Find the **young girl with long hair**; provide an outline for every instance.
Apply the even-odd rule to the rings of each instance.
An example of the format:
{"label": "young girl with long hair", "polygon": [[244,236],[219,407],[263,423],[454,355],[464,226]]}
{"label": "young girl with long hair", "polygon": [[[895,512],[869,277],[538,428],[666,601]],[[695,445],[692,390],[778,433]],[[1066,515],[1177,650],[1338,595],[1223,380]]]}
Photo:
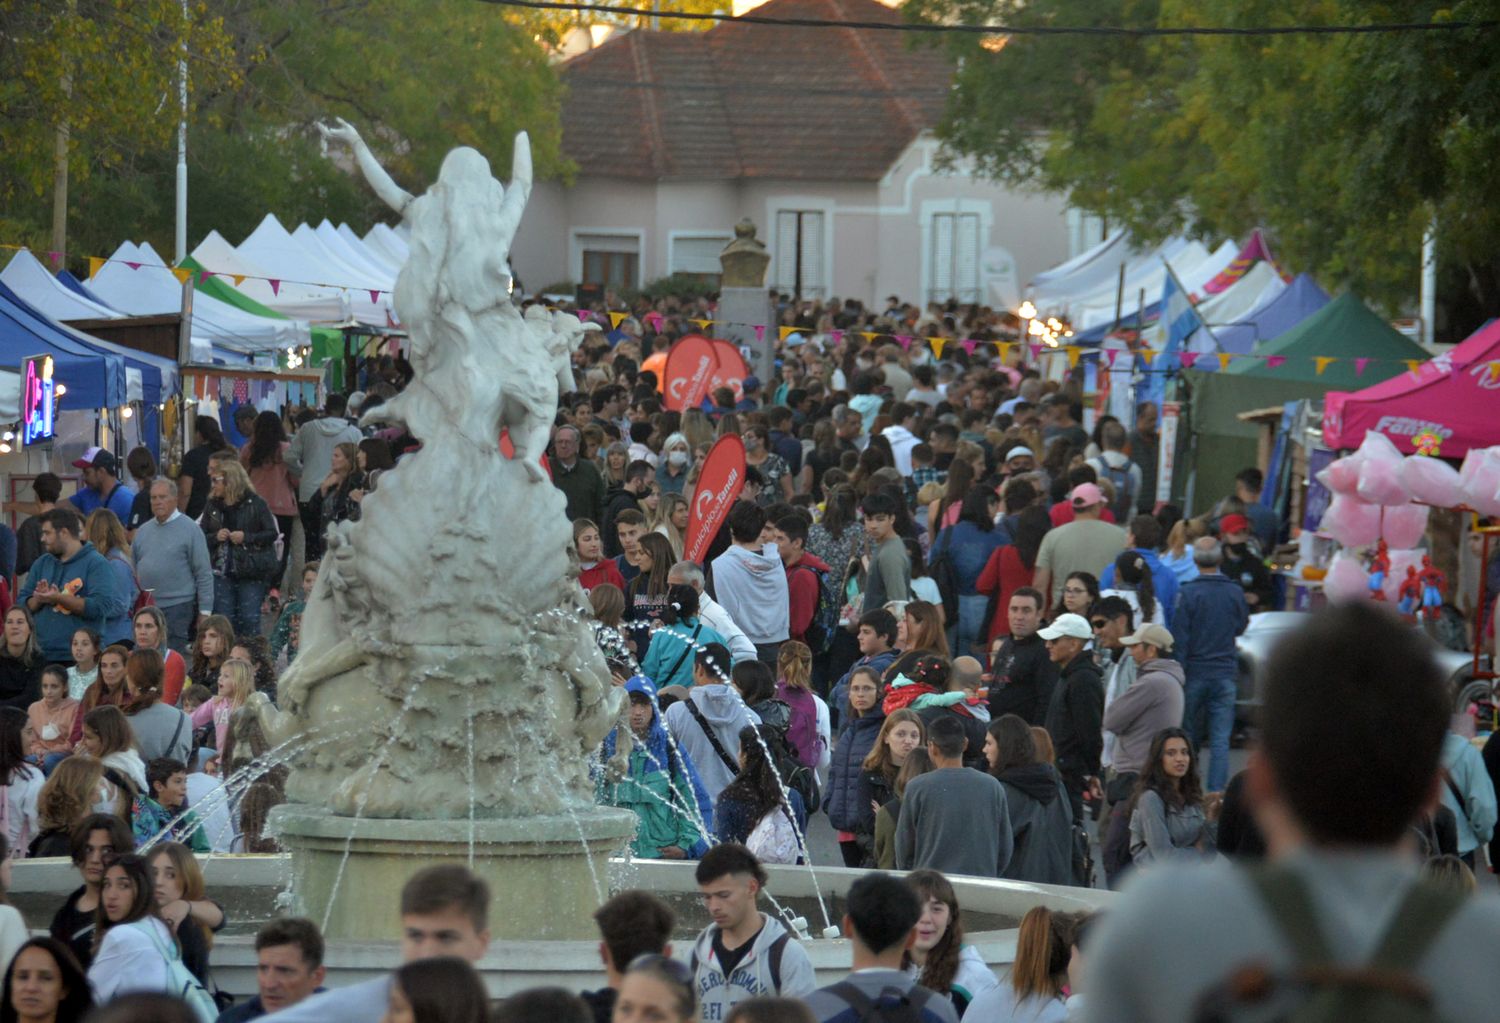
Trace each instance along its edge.
{"label": "young girl with long hair", "polygon": [[1017,715],[1007,713],[989,724],[983,749],[989,772],[1004,786],[1014,839],[1012,857],[1001,876],[1007,879],[1050,884],[1072,884],[1072,811],[1054,766],[1040,761],[1032,729]]}
{"label": "young girl with long hair", "polygon": [[36,637],[36,631],[31,613],[22,602],[5,611],[3,641],[0,645],[0,700],[26,706],[39,697],[40,672],[44,666],[44,659]]}
{"label": "young girl with long hair", "polygon": [[668,538],[656,533],[646,533],[640,538],[637,562],[639,574],[631,580],[625,590],[626,602],[626,621],[633,623],[638,634],[638,649],[646,649],[645,633],[651,624],[660,621],[663,613],[670,602],[668,577],[675,558]]}
{"label": "young girl with long hair", "polygon": [[154,649],[135,650],[127,660],[127,688],[128,700],[124,708],[129,719],[137,750],[144,761],[167,757],[185,762],[192,747],[193,726],[184,712],[174,706],[161,702],[164,667],[160,654]]}
{"label": "young girl with long hair", "polygon": [[181,957],[174,935],[157,911],[155,901],[155,886],[144,857],[128,853],[111,861],[104,871],[95,923],[95,955],[88,972],[88,980],[101,1003],[128,991],[164,991],[169,989],[171,975],[169,966]]}
{"label": "young girl with long hair", "polygon": [[112,645],[101,652],[97,678],[82,695],[70,735],[73,748],[77,749],[81,739],[85,716],[93,709],[103,706],[123,707],[128,699],[126,683],[126,663],[131,650],[121,645]]}
{"label": "young girl with long hair", "polygon": [[790,708],[790,717],[786,738],[793,749],[798,763],[813,769],[824,769],[829,761],[830,731],[830,715],[826,702],[811,689],[812,652],[804,642],[790,640],[783,643],[778,654],[775,697]]}
{"label": "young girl with long hair", "polygon": [[916,748],[908,755],[897,774],[894,788],[895,796],[878,809],[875,816],[874,849],[876,868],[883,870],[895,870],[895,836],[906,786],[912,778],[928,773],[935,769],[930,757],[924,748]]}
{"label": "young girl with long hair", "polygon": [[766,725],[744,727],[739,734],[741,772],[720,794],[714,808],[714,822],[719,841],[743,843],[764,863],[792,864],[803,862],[804,852],[799,836],[806,813],[799,794],[793,789],[783,787],[766,752],[772,736]]}
{"label": "young girl with long hair", "polygon": [[647,525],[650,530],[666,537],[671,545],[676,559],[680,560],[684,549],[685,538],[690,516],[690,507],[686,498],[681,493],[662,493],[656,509],[648,517]]}
{"label": "young girl with long hair", "polygon": [[29,763],[29,725],[27,713],[13,707],[0,707],[0,799],[5,799],[4,816],[6,827],[3,836],[15,856],[24,856],[32,839],[40,830],[37,819],[37,800],[44,781],[41,769]]}
{"label": "young girl with long hair", "polygon": [[925,743],[925,724],[915,711],[903,707],[886,716],[874,745],[861,766],[858,800],[859,820],[855,831],[867,853],[868,864],[873,864],[874,817],[878,808],[894,798],[896,777],[907,756]]}
{"label": "young girl with long hair", "polygon": [[69,756],[58,764],[41,788],[37,801],[38,832],[27,854],[32,857],[71,856],[70,834],[73,827],[84,818],[95,812],[95,808],[106,796],[103,764],[91,756]]}
{"label": "young girl with long hair", "polygon": [[236,630],[248,634],[259,633],[262,604],[271,582],[275,581],[279,560],[274,545],[279,533],[276,521],[265,501],[255,492],[243,467],[236,458],[224,458],[211,461],[212,489],[200,521],[207,542],[214,582],[213,608],[215,615],[225,615],[233,622]]}
{"label": "young girl with long hair", "polygon": [[83,716],[83,733],[79,751],[101,762],[105,781],[100,800],[94,807],[95,812],[112,814],[128,822],[131,803],[138,796],[149,791],[144,763],[134,749],[133,738],[127,719],[119,707],[106,705],[95,708]]}
{"label": "young girl with long hair", "polygon": [[161,842],[145,854],[154,884],[153,890],[157,912],[173,931],[179,943],[183,962],[206,988],[208,984],[209,952],[213,943],[213,929],[223,925],[225,918],[222,909],[207,897],[202,871],[192,851],[180,842]]}
{"label": "young girl with long hair", "polygon": [[255,417],[250,440],[240,450],[240,458],[246,469],[252,488],[267,504],[276,522],[283,541],[283,550],[274,583],[278,584],[284,575],[291,546],[291,532],[298,513],[296,488],[284,455],[290,446],[281,417],[274,411],[262,411]]}
{"label": "young girl with long hair", "polygon": [[132,639],[130,612],[139,594],[139,586],[136,580],[128,542],[123,524],[111,509],[100,507],[89,513],[85,521],[85,537],[108,562],[112,572],[118,601],[118,614],[107,614],[101,629],[101,639],[106,645]]}
{"label": "young girl with long hair", "polygon": [[1008,612],[1011,597],[1017,589],[1030,586],[1033,580],[1036,561],[1042,541],[1052,524],[1045,509],[1032,504],[1018,513],[1012,531],[1013,542],[994,550],[976,582],[976,591],[991,596],[993,610],[990,615],[989,638],[992,643],[1010,635]]}
{"label": "young girl with long hair", "polygon": [[921,986],[949,997],[958,1016],[963,1017],[974,999],[1000,985],[975,946],[964,944],[961,911],[953,886],[943,874],[935,870],[921,869],[910,872],[904,879],[906,884],[915,891],[922,903],[922,914],[917,925],[916,938],[908,953],[907,971],[914,975]]}
{"label": "young girl with long hair", "polygon": [[489,1019],[489,996],[482,979],[470,963],[458,957],[447,956],[414,960],[396,970],[390,985],[387,1010],[382,1021],[410,1021],[414,1023],[486,1023]]}
{"label": "young girl with long hair", "polygon": [[211,721],[215,727],[215,750],[224,750],[230,719],[235,711],[246,705],[254,691],[254,669],[250,662],[238,659],[230,659],[224,663],[220,670],[216,694],[211,699],[194,710],[191,720],[194,727],[201,727]]}
{"label": "young girl with long hair", "polygon": [[579,583],[586,592],[591,592],[596,586],[607,583],[617,586],[623,593],[625,582],[614,559],[604,557],[602,539],[597,525],[591,519],[579,518],[573,522],[573,539],[580,563]]}
{"label": "young girl with long hair", "polygon": [[74,664],[66,669],[67,695],[74,700],[80,700],[89,687],[97,680],[99,663],[102,647],[100,636],[91,629],[80,628],[74,631],[70,646]]}
{"label": "young girl with long hair", "polygon": [[1137,784],[1128,813],[1130,824],[1130,851],[1135,865],[1164,861],[1193,861],[1216,856],[1216,829],[1206,810],[1197,768],[1197,756],[1188,734],[1182,728],[1166,728],[1156,734],[1151,744],[1146,767]]}
{"label": "young girl with long hair", "polygon": [[969,1007],[970,1019],[1010,1023],[1066,1023],[1068,1016],[1065,999],[1068,983],[1068,968],[1072,951],[1073,917],[1037,905],[1022,917],[1017,937],[1016,952],[1008,980],[975,997]]}
{"label": "young girl with long hair", "polygon": [[1165,610],[1154,594],[1154,583],[1149,566],[1137,550],[1125,550],[1115,560],[1115,584],[1112,588],[1100,590],[1100,597],[1118,596],[1130,603],[1135,614],[1133,619],[1137,627],[1149,623],[1165,626]]}
{"label": "young girl with long hair", "polygon": [[859,867],[868,852],[873,859],[873,823],[870,834],[870,848],[860,846],[859,826],[862,803],[860,797],[864,761],[876,746],[884,721],[881,705],[881,684],[878,672],[868,667],[858,667],[850,673],[847,689],[846,703],[841,712],[841,731],[831,755],[823,807],[836,831],[845,867]]}
{"label": "young girl with long hair", "polygon": [[191,651],[192,657],[192,666],[188,674],[190,683],[204,685],[213,690],[216,686],[220,667],[228,658],[235,641],[235,630],[229,619],[225,615],[213,614],[204,619],[198,627]]}
{"label": "young girl with long hair", "polygon": [[43,669],[41,682],[42,698],[30,705],[27,711],[31,734],[28,754],[31,761],[47,772],[72,751],[71,735],[80,702],[69,697],[66,670],[57,665],[50,665]]}

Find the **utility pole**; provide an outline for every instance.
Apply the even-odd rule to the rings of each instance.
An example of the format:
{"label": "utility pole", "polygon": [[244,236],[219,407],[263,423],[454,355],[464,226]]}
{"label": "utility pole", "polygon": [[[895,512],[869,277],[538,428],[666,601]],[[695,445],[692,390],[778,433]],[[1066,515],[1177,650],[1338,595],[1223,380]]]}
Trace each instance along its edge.
{"label": "utility pole", "polygon": [[1435,332],[1435,315],[1437,279],[1436,246],[1437,222],[1434,216],[1423,236],[1420,294],[1421,343],[1430,350],[1434,344]]}
{"label": "utility pole", "polygon": [[182,0],[181,53],[178,66],[180,115],[178,130],[176,181],[175,254],[174,264],[179,264],[187,257],[187,137],[188,91],[187,38],[189,19],[188,0]]}

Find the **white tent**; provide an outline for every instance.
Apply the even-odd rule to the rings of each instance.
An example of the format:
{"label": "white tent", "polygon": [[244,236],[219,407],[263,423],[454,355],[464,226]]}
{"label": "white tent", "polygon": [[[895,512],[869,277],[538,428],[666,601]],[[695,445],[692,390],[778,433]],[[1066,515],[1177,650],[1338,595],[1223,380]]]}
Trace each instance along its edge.
{"label": "white tent", "polygon": [[[390,322],[391,306],[389,295],[380,296],[379,301],[372,301],[369,294],[371,289],[388,290],[393,282],[374,281],[328,253],[306,225],[299,228],[301,236],[295,238],[269,213],[253,233],[237,247],[236,252],[250,262],[262,268],[260,274],[296,283],[293,294],[301,298],[319,298],[325,301],[338,301],[344,311],[344,317],[318,317],[330,320],[352,318],[362,323],[384,327]],[[247,288],[246,292],[277,311],[288,312],[278,295],[263,296]],[[271,291],[267,281],[257,281],[257,290]]]}
{"label": "white tent", "polygon": [[386,284],[381,290],[389,292],[393,288],[396,274],[385,264],[367,251],[363,243],[356,238],[352,243],[339,232],[326,218],[313,231],[324,247],[342,257],[347,263],[366,274],[369,281],[379,280]]}
{"label": "white tent", "polygon": [[1117,280],[1120,264],[1127,264],[1140,254],[1125,231],[1117,231],[1098,245],[1059,265],[1036,275],[1028,285],[1027,296],[1044,314],[1066,301],[1068,297],[1087,294]]}
{"label": "white tent", "polygon": [[[1242,277],[1226,290],[1203,301],[1196,308],[1211,331],[1217,325],[1229,325],[1243,320],[1247,314],[1269,302],[1286,289],[1287,285],[1269,262],[1260,261],[1250,268]],[[1207,332],[1199,331],[1192,336],[1187,347],[1190,351],[1213,352],[1217,348]],[[1160,324],[1152,328],[1150,347],[1158,347],[1165,340]]]}
{"label": "white tent", "polygon": [[[1136,314],[1142,293],[1147,305],[1159,300],[1166,277],[1167,262],[1180,278],[1196,270],[1213,256],[1201,242],[1171,239],[1156,250],[1127,267],[1123,291],[1118,291],[1117,282],[1112,282],[1104,288],[1070,303],[1068,312],[1075,330],[1085,330],[1110,322],[1115,315],[1118,294],[1122,320]],[[1234,256],[1232,251],[1223,266]]]}
{"label": "white tent", "polygon": [[404,266],[409,256],[409,246],[406,235],[384,223],[378,223],[363,237],[367,247],[384,254],[397,266]]}
{"label": "white tent", "polygon": [[[339,235],[352,244],[357,244],[363,247],[363,251],[394,275],[404,266],[408,253],[405,243],[386,226],[377,224],[363,239],[346,224],[341,223],[337,228]],[[383,236],[377,232],[382,228],[389,233],[389,237],[395,240],[393,244],[387,244]]]}
{"label": "white tent", "polygon": [[259,263],[240,252],[216,231],[211,231],[193,252],[193,258],[206,268],[220,274],[243,277],[236,287],[248,297],[293,319],[317,323],[339,323],[349,320],[349,311],[341,293],[328,289],[312,289],[296,283],[281,283],[274,290],[267,278],[274,276],[264,269]]}
{"label": "white tent", "polygon": [[91,300],[64,285],[29,251],[22,250],[16,253],[0,274],[0,280],[35,309],[56,321],[116,318],[122,315],[119,311]]}

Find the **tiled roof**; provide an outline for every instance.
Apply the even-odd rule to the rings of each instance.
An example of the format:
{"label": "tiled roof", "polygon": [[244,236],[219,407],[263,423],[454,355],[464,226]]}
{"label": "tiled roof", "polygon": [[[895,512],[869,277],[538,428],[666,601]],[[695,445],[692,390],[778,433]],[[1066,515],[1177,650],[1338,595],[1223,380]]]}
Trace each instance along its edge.
{"label": "tiled roof", "polygon": [[[909,45],[909,34],[871,30],[769,26],[730,21],[705,32],[629,31],[564,64],[561,72],[568,89],[562,112],[564,150],[583,174],[648,179],[710,179],[759,178],[877,180],[920,132],[932,127],[939,118],[954,69],[940,49]],[[755,14],[847,21],[900,21],[901,13],[873,0],[771,0]]]}

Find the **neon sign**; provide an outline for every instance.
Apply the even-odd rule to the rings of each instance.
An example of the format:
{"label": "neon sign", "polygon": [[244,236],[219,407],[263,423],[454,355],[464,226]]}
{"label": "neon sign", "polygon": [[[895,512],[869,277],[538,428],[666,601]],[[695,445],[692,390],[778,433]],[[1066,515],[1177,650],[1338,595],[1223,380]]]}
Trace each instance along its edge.
{"label": "neon sign", "polygon": [[22,441],[25,446],[52,441],[55,434],[56,393],[53,376],[54,366],[53,358],[49,355],[26,358],[24,368],[21,408],[22,420]]}

